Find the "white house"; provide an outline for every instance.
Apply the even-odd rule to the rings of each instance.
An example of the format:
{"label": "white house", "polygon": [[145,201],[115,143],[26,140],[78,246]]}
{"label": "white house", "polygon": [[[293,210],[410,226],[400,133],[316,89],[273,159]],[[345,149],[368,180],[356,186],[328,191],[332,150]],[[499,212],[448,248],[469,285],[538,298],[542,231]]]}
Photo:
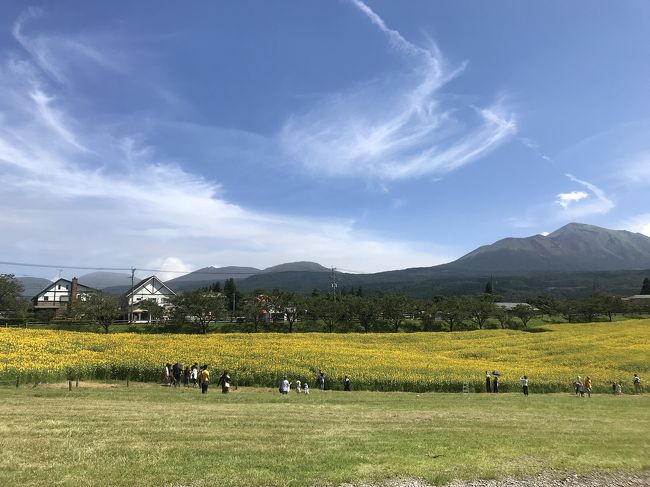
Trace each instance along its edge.
{"label": "white house", "polygon": [[156,302],[159,306],[167,307],[170,298],[177,294],[167,286],[158,278],[154,275],[142,280],[129,291],[125,295],[130,314],[132,309],[133,316],[131,321],[137,323],[147,323],[151,321],[147,310],[140,307],[142,303],[150,300]]}
{"label": "white house", "polygon": [[69,308],[70,303],[78,299],[82,299],[90,293],[95,292],[95,289],[79,284],[75,276],[71,281],[61,278],[48,286],[31,299],[35,309],[47,309],[52,310],[56,315]]}

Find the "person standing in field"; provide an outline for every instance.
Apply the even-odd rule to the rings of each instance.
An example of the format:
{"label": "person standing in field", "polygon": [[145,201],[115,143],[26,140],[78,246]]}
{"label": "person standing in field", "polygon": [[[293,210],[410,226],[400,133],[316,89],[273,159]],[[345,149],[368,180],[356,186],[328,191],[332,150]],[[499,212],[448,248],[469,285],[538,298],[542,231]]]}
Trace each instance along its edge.
{"label": "person standing in field", "polygon": [[486,391],[487,393],[491,393],[491,380],[490,375],[488,371],[486,371],[485,384],[486,382]]}
{"label": "person standing in field", "polygon": [[621,395],[622,393],[622,387],[620,381],[616,383],[615,388],[615,394],[617,395]]}
{"label": "person standing in field", "polygon": [[290,383],[287,378],[288,377],[284,377],[280,385],[279,390],[281,394],[288,394],[290,387]]}
{"label": "person standing in field", "polygon": [[189,387],[191,370],[189,366],[185,366],[183,370],[183,381],[184,387]]}
{"label": "person standing in field", "polygon": [[210,375],[208,369],[208,365],[206,364],[201,367],[200,379],[201,389],[202,394],[207,394],[208,390],[209,382],[209,377]]}
{"label": "person standing in field", "polygon": [[176,387],[180,386],[183,367],[181,366],[183,365],[178,362],[176,362],[173,367],[172,369],[173,379],[173,383],[174,387]]}
{"label": "person standing in field", "polygon": [[580,397],[584,397],[584,385],[580,376],[577,376],[577,377],[574,383],[576,396],[580,394]]}
{"label": "person standing in field", "polygon": [[492,380],[492,392],[495,393],[499,393],[499,381],[498,383],[499,377],[496,375],[495,375]]}
{"label": "person standing in field", "polygon": [[591,397],[592,386],[592,382],[589,376],[587,376],[585,380],[585,391],[586,391],[589,398]]}
{"label": "person standing in field", "polygon": [[228,371],[226,370],[225,369],[219,380],[219,382],[221,385],[223,394],[227,394],[229,391],[230,387],[231,377]]}
{"label": "person standing in field", "polygon": [[307,382],[305,382],[303,386],[303,390],[304,394],[309,395],[309,386]]}
{"label": "person standing in field", "polygon": [[193,387],[196,387],[198,382],[198,363],[194,363],[191,368],[190,371],[190,381]]}
{"label": "person standing in field", "polygon": [[165,383],[168,387],[172,385],[172,367],[170,363],[165,364],[164,373],[164,377]]}
{"label": "person standing in field", "polygon": [[641,380],[639,376],[635,373],[633,377],[633,383],[635,394],[640,394],[642,391]]}
{"label": "person standing in field", "polygon": [[301,393],[301,382],[302,381],[298,380],[296,382],[296,391],[297,393]]}
{"label": "person standing in field", "polygon": [[519,378],[522,384],[523,394],[526,396],[530,395],[529,394],[529,386],[528,379],[526,375],[523,376]]}
{"label": "person standing in field", "polygon": [[350,380],[349,376],[346,375],[344,379],[344,391],[349,392],[350,392]]}
{"label": "person standing in field", "polygon": [[325,387],[325,376],[322,370],[319,370],[317,377],[318,385],[320,390],[323,391]]}
{"label": "person standing in field", "polygon": [[616,392],[617,385],[616,382],[612,382],[612,393],[615,394]]}

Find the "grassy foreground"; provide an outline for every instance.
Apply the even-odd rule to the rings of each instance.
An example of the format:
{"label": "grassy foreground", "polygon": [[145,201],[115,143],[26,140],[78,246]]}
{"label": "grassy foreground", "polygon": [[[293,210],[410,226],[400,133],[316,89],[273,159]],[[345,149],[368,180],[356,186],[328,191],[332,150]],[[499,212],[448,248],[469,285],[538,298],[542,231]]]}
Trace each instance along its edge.
{"label": "grassy foreground", "polygon": [[308,397],[294,393],[284,397],[272,390],[241,388],[224,397],[216,388],[203,397],[197,390],[174,389],[148,384],[88,384],[69,392],[66,384],[0,388],[0,485],[43,486],[210,486],[215,485],[264,486],[308,486],[357,481],[376,481],[397,477],[419,477],[438,484],[457,478],[527,477],[548,472],[638,471],[650,469],[650,396],[623,396],[601,395],[581,399],[569,394],[519,395],[354,392],[314,391]]}

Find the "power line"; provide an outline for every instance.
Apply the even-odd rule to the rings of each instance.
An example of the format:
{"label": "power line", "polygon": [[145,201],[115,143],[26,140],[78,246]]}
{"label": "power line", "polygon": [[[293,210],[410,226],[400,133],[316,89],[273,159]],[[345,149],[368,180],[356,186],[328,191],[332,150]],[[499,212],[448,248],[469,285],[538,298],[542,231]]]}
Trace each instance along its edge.
{"label": "power line", "polygon": [[[42,264],[15,262],[0,261],[0,265],[8,265],[21,267],[47,268],[51,268],[59,270],[65,269],[78,270],[111,271],[117,271],[132,272],[133,267],[105,267],[83,266],[72,266],[48,264]],[[249,276],[255,274],[255,272],[227,271],[221,271],[216,269],[213,271],[205,271],[207,270],[198,271],[160,269],[139,268],[135,267],[135,270],[142,272],[160,273],[187,274],[191,273],[194,275],[245,275]]]}

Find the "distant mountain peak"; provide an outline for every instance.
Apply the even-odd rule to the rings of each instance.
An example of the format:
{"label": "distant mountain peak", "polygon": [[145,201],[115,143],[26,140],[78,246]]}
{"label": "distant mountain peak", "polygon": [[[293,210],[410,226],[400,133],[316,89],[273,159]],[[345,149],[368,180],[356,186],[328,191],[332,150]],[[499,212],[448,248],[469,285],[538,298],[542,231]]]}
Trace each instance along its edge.
{"label": "distant mountain peak", "polygon": [[612,230],[588,224],[572,222],[545,236],[539,235],[521,238],[505,238],[490,245],[485,245],[446,265],[450,268],[459,268],[476,271],[514,274],[538,271],[575,271],[626,270],[650,268],[650,237],[622,230]]}
{"label": "distant mountain peak", "polygon": [[300,261],[294,262],[286,263],[270,267],[263,270],[264,273],[283,272],[288,272],[292,271],[297,272],[324,272],[330,270],[325,267],[317,263],[308,261]]}

